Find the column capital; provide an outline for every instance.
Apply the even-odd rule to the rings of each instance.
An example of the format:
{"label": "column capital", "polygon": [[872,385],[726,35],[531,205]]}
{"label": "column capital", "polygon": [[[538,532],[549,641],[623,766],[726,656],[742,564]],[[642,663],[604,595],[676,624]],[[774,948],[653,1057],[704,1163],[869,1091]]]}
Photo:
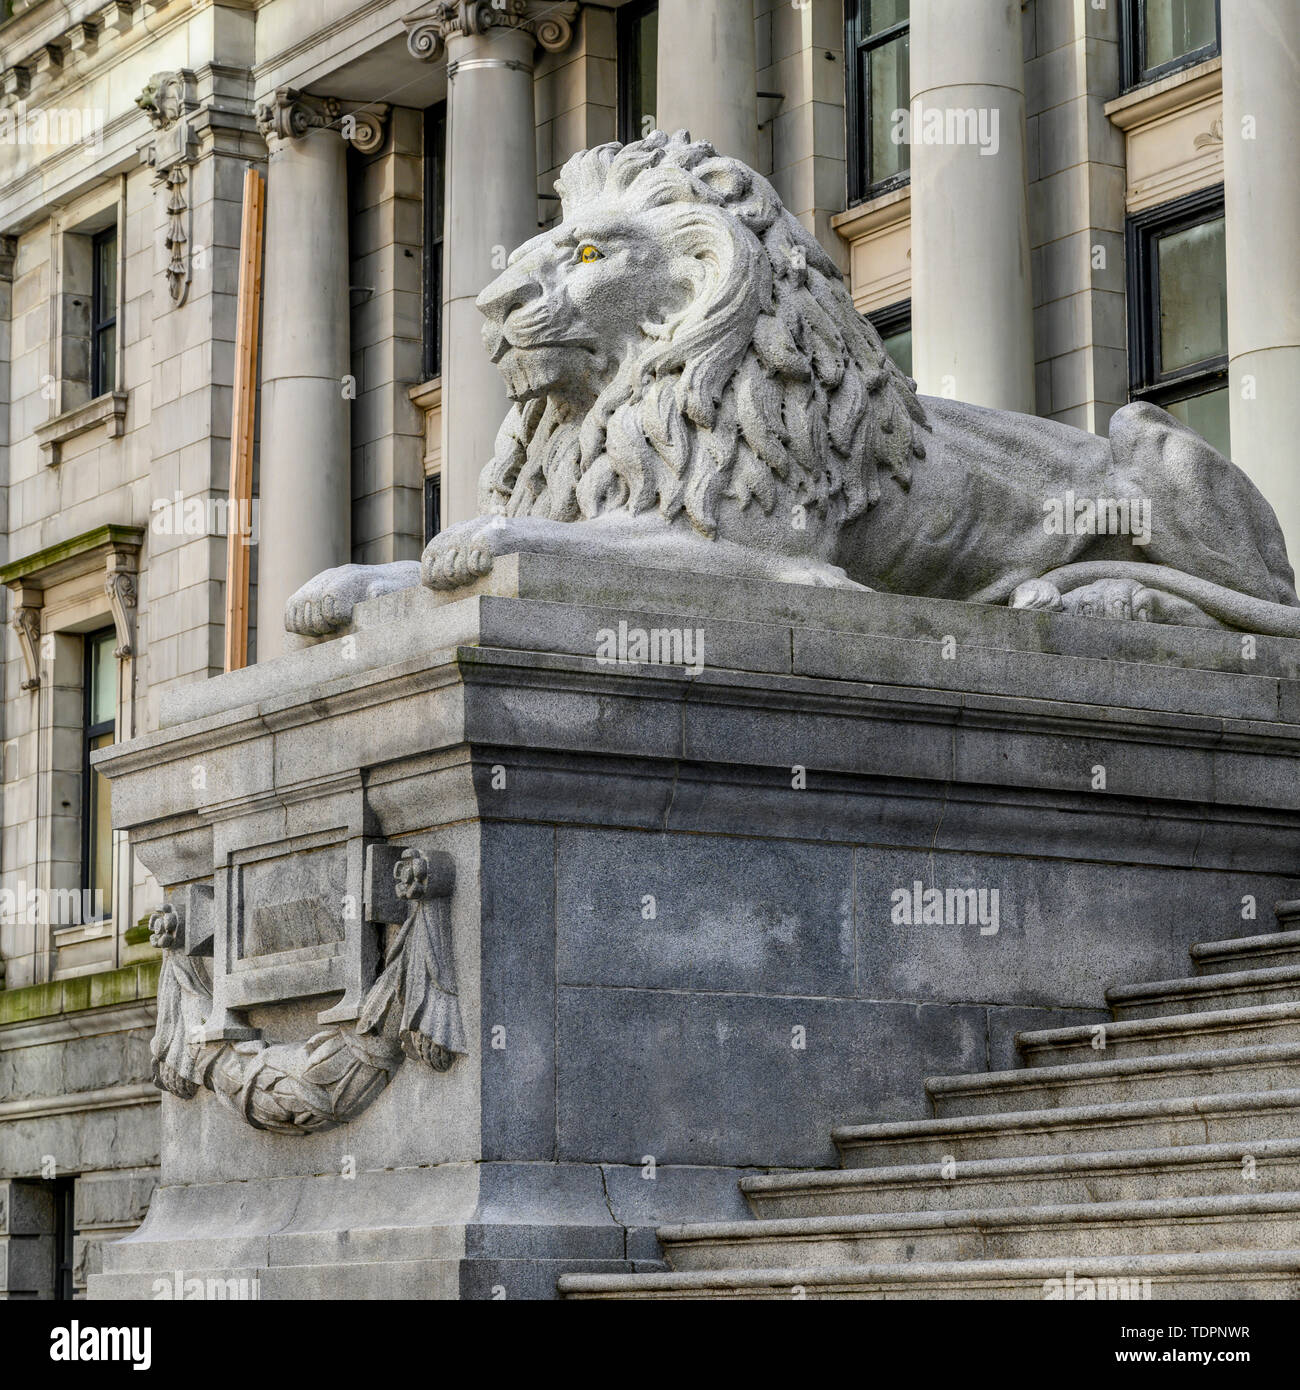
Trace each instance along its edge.
{"label": "column capital", "polygon": [[384,125],[391,107],[385,103],[370,103],[349,112],[337,98],[312,96],[287,86],[276,90],[269,100],[258,103],[256,110],[257,125],[268,145],[274,148],[277,144],[302,138],[314,130],[334,129],[364,154],[374,153],[383,142]]}
{"label": "column capital", "polygon": [[494,28],[528,32],[546,52],[560,52],[567,48],[573,37],[573,22],[580,8],[578,0],[488,0],[432,0],[402,20],[407,32],[407,47],[412,56],[424,62],[436,62],[444,56],[449,39],[485,34]]}

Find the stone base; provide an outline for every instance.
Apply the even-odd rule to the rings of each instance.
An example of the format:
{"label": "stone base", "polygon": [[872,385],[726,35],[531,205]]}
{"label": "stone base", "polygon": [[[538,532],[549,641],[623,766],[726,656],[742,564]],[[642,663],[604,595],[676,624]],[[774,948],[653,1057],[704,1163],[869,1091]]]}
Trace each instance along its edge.
{"label": "stone base", "polygon": [[[653,1269],[657,1224],[744,1216],[735,1179],[747,1170],[832,1166],[831,1125],[923,1115],[923,1078],[1013,1065],[1015,1032],[1104,1019],[1103,990],[1116,979],[1182,975],[1192,942],[1270,930],[1272,902],[1300,896],[1294,849],[1300,829],[1300,643],[993,608],[609,567],[520,554],[454,600],[418,589],[365,604],[347,636],[181,691],[164,710],[164,730],[110,751],[116,818],[166,888],[211,881],[220,907],[215,959],[257,997],[236,1019],[275,1040],[307,1038],[343,996],[357,925],[255,960],[241,926],[253,912],[302,901],[311,863],[355,839],[430,846],[456,861],[451,927],[469,1055],[441,1074],[410,1061],[358,1119],[328,1133],[300,1136],[256,1132],[209,1093],[164,1100],[163,1184],[141,1231],[109,1248],[90,1295],[152,1297],[157,1278],[258,1275],[260,1296],[553,1297],[557,1272]],[[636,629],[700,633],[703,667],[605,664],[597,655]],[[985,909],[975,921],[906,922],[918,885]]]}

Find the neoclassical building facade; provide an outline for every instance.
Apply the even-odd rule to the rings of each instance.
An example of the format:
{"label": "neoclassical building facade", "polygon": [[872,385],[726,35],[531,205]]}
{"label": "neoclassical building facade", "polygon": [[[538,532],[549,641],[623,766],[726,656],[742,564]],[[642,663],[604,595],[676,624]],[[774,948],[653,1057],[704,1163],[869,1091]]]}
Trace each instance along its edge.
{"label": "neoclassical building facade", "polygon": [[0,1292],[11,1297],[78,1297],[104,1245],[142,1221],[158,1170],[160,1112],[148,1065],[158,958],[145,925],[160,896],[117,829],[91,751],[156,728],[161,694],[223,670],[242,191],[250,167],[266,181],[250,626],[253,659],[269,660],[292,644],[280,621],[286,598],[311,575],[340,563],[414,559],[436,529],[477,513],[477,479],[507,406],[503,385],[481,345],[475,299],[515,247],[560,216],[554,181],[568,156],[591,145],[682,127],[755,165],[846,272],[856,302],[924,392],[1035,414],[1103,433],[1117,408],[1136,398],[1160,403],[1232,456],[1253,477],[1300,548],[1300,169],[1292,144],[1300,123],[1300,7],[1288,0],[744,0],[319,0],[4,0],[0,24],[0,579],[6,591],[0,848]]}

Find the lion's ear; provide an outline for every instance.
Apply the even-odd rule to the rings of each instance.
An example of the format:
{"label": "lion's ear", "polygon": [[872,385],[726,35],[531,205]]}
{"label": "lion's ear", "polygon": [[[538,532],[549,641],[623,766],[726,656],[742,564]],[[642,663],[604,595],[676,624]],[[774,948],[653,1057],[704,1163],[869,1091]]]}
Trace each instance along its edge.
{"label": "lion's ear", "polygon": [[776,215],[776,208],[763,181],[736,160],[724,157],[720,157],[704,161],[694,171],[694,176],[731,214],[751,231],[761,233],[770,226]]}
{"label": "lion's ear", "polygon": [[699,165],[694,171],[695,177],[716,195],[725,204],[737,203],[749,191],[752,181],[749,171],[737,161],[726,157],[707,160]]}

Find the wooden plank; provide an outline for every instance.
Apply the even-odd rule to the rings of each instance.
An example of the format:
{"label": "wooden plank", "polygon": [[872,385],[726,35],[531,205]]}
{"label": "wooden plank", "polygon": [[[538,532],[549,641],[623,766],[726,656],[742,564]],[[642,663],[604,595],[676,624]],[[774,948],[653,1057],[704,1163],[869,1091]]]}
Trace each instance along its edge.
{"label": "wooden plank", "polygon": [[225,622],[225,670],[236,670],[247,666],[250,568],[252,537],[251,496],[257,378],[258,338],[262,282],[265,182],[251,165],[245,174],[241,228],[231,434]]}

